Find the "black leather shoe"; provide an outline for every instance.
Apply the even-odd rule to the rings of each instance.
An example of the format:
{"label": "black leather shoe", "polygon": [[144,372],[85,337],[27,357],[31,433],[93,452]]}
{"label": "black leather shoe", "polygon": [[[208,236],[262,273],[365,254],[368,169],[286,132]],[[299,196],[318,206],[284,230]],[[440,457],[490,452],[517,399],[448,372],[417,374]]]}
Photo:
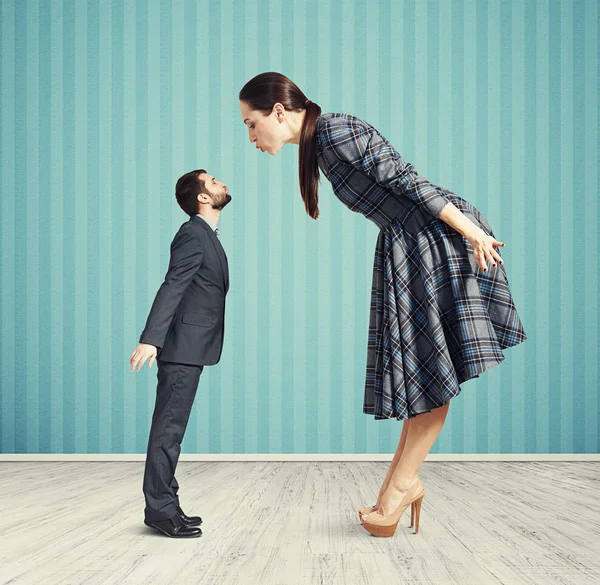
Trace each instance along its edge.
{"label": "black leather shoe", "polygon": [[189,526],[197,526],[202,524],[202,519],[198,516],[187,516],[179,506],[177,506],[176,509],[178,515],[184,525]]}
{"label": "black leather shoe", "polygon": [[198,527],[185,526],[177,513],[169,519],[151,522],[144,519],[144,523],[148,526],[154,528],[167,536],[177,538],[192,538],[201,536],[203,531]]}

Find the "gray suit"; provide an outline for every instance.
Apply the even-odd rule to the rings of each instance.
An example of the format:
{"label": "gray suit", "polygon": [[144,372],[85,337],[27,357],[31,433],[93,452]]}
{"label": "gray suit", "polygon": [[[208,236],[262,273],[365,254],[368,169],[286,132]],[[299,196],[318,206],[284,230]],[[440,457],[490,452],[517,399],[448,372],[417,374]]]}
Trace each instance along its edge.
{"label": "gray suit", "polygon": [[157,358],[166,361],[197,365],[214,365],[219,361],[223,344],[225,297],[229,288],[228,262],[223,248],[218,238],[207,222],[196,215],[182,225],[172,241],[170,263],[165,279],[157,293],[139,341],[158,347]]}
{"label": "gray suit", "polygon": [[223,344],[225,297],[229,288],[228,263],[223,247],[210,225],[199,216],[195,215],[182,225],[171,243],[169,267],[163,283],[157,293],[139,342],[157,346],[157,394],[148,443],[143,488],[146,505],[144,513],[146,521],[160,521],[174,516],[179,502],[177,493],[179,488],[175,473],[183,438],[203,367],[215,364],[220,360]]}

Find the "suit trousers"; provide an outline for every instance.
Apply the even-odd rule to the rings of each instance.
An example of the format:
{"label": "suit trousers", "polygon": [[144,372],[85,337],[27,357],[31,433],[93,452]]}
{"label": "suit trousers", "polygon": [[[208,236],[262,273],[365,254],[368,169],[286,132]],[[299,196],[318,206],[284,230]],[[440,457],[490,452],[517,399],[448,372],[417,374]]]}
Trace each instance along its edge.
{"label": "suit trousers", "polygon": [[179,504],[178,492],[179,486],[175,476],[175,472],[180,453],[180,448],[194,400],[203,366],[192,365],[168,362],[157,359],[157,391],[148,444],[143,483],[143,489],[146,505],[144,512],[146,521],[166,520],[176,514],[176,508]]}

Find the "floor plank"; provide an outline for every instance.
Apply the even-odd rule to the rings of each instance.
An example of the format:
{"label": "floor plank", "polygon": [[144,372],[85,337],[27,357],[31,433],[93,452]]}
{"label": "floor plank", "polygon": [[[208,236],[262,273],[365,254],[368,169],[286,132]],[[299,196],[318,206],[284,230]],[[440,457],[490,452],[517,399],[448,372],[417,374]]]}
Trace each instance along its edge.
{"label": "floor plank", "polygon": [[357,507],[373,504],[389,463],[378,462],[179,462],[180,503],[186,512],[203,516],[203,537],[185,540],[167,538],[143,525],[142,464],[138,462],[0,462],[0,541],[0,584],[160,585],[177,582],[204,585],[275,585],[401,583],[410,585],[431,584],[583,585],[600,583],[600,500],[600,464],[593,462],[425,462],[419,474],[426,491],[418,536],[409,527],[409,513],[405,513],[393,539],[373,538],[362,528],[356,514]]}

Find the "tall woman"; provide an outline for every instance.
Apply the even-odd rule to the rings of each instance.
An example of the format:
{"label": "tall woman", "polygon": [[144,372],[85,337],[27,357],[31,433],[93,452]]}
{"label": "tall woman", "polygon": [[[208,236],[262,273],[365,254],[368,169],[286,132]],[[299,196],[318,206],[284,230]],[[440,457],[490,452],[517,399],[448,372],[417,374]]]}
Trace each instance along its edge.
{"label": "tall woman", "polygon": [[365,216],[381,228],[375,248],[363,412],[379,420],[393,417],[404,422],[399,444],[374,506],[358,510],[363,527],[378,536],[392,536],[401,515],[411,503],[416,532],[424,489],[418,476],[419,468],[437,438],[445,420],[451,399],[460,393],[460,384],[495,366],[505,358],[501,350],[519,344],[527,338],[514,305],[499,248],[505,244],[497,240],[487,220],[472,204],[448,190],[431,183],[400,155],[376,128],[351,114],[323,112],[285,75],[268,71],[249,80],[239,92],[240,112],[251,142],[262,151],[274,155],[287,143],[299,145],[299,188],[308,215],[318,218],[318,186],[321,170],[331,184],[335,194],[348,208]]}

